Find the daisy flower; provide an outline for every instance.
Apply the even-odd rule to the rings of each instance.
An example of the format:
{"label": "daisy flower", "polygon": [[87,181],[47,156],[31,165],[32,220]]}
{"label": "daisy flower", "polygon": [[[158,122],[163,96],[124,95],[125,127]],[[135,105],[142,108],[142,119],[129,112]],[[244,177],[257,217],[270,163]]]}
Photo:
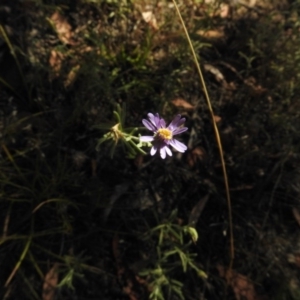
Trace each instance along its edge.
{"label": "daisy flower", "polygon": [[147,114],[149,120],[145,119],[142,120],[143,125],[149,130],[155,134],[152,136],[141,136],[140,139],[141,142],[152,142],[152,147],[150,153],[152,156],[158,151],[159,151],[161,158],[164,159],[166,158],[166,155],[173,156],[169,146],[171,146],[181,153],[185,152],[187,150],[187,146],[175,139],[174,140],[174,136],[184,132],[189,128],[180,126],[185,122],[185,118],[181,118],[181,115],[177,115],[167,127],[165,120],[160,117],[158,113],[154,115],[151,113]]}

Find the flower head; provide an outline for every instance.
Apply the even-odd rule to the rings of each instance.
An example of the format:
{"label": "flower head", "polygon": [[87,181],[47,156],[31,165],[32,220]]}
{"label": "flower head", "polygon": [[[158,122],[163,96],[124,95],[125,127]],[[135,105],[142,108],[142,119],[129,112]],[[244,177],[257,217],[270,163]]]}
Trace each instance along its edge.
{"label": "flower head", "polygon": [[189,129],[186,127],[181,127],[185,121],[185,118],[181,118],[181,115],[177,115],[167,127],[165,120],[160,117],[158,113],[154,115],[152,113],[148,113],[148,120],[143,118],[142,122],[146,128],[153,132],[155,134],[152,136],[141,136],[140,139],[141,142],[152,142],[152,147],[150,153],[153,156],[158,150],[162,159],[165,159],[166,155],[172,156],[172,153],[169,147],[170,145],[178,151],[182,153],[186,151],[187,149],[186,145],[173,138],[174,136],[184,132]]}

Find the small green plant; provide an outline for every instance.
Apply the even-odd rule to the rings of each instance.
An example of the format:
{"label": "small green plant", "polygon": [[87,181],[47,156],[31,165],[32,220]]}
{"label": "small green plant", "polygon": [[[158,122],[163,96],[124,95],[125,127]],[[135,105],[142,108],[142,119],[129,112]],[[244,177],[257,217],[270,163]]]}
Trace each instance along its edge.
{"label": "small green plant", "polygon": [[[174,210],[171,214],[168,219],[162,222],[157,226],[149,230],[145,236],[145,240],[154,239],[156,245],[156,254],[153,265],[154,266],[140,272],[140,275],[147,278],[150,283],[151,291],[149,299],[158,300],[171,299],[173,294],[177,296],[181,299],[184,299],[183,291],[184,283],[181,281],[180,276],[192,270],[194,270],[198,276],[205,279],[207,276],[205,272],[199,267],[195,261],[197,254],[190,251],[190,249],[192,242],[196,242],[198,238],[198,234],[195,228],[185,225],[179,225],[177,217],[177,210]],[[187,241],[188,237],[192,240]]]}
{"label": "small green plant", "polygon": [[96,148],[98,152],[102,143],[107,143],[108,145],[111,158],[113,158],[117,145],[120,144],[122,148],[126,151],[129,158],[134,158],[138,153],[147,154],[140,148],[150,143],[140,142],[139,136],[135,136],[138,129],[137,127],[132,128],[125,128],[125,119],[126,113],[125,115],[126,109],[124,104],[122,108],[118,103],[116,110],[113,113],[116,123],[112,126],[108,124],[98,125],[94,128],[109,130],[100,140],[99,138]]}
{"label": "small green plant", "polygon": [[60,282],[57,286],[59,288],[66,287],[66,288],[74,290],[73,282],[75,277],[79,278],[83,278],[84,276],[82,273],[82,268],[80,265],[80,258],[76,258],[71,256],[65,256],[64,258],[66,266],[60,271],[64,272],[64,274]]}

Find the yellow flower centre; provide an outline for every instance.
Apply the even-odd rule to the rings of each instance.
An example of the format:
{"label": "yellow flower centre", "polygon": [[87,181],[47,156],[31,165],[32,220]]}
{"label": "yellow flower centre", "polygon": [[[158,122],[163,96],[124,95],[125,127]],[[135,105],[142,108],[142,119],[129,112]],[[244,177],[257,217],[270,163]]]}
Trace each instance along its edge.
{"label": "yellow flower centre", "polygon": [[171,140],[172,138],[172,131],[166,128],[160,128],[159,130],[158,128],[157,134],[159,137],[165,140]]}

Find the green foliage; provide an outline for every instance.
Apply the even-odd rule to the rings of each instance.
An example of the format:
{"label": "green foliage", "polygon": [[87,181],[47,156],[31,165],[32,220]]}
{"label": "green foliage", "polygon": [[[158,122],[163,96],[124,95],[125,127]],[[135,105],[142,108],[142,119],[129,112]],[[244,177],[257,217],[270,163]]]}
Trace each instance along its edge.
{"label": "green foliage", "polygon": [[109,143],[111,147],[109,151],[110,153],[110,157],[113,158],[115,150],[118,144],[121,144],[121,146],[126,148],[128,157],[133,159],[138,153],[147,154],[140,148],[144,145],[148,145],[148,143],[144,143],[139,141],[139,137],[133,136],[139,128],[124,128],[125,122],[125,114],[126,110],[124,105],[122,109],[121,109],[120,105],[117,105],[117,110],[113,112],[116,122],[116,124],[111,127],[107,125],[96,125],[95,128],[109,130],[109,132],[104,135],[98,142],[96,148],[98,152],[101,144],[105,142]]}
{"label": "green foliage", "polygon": [[150,283],[151,289],[150,299],[172,299],[175,295],[184,300],[183,288],[184,284],[181,282],[180,275],[194,270],[199,277],[204,278],[208,278],[204,271],[199,268],[196,264],[195,258],[197,254],[190,252],[191,245],[191,241],[188,242],[185,238],[188,235],[195,243],[198,238],[197,232],[193,227],[178,225],[177,212],[175,209],[168,218],[169,219],[160,222],[156,227],[152,228],[145,234],[144,238],[146,241],[153,240],[156,245],[156,255],[152,258],[153,262],[153,267],[140,272],[140,275],[146,277]]}

